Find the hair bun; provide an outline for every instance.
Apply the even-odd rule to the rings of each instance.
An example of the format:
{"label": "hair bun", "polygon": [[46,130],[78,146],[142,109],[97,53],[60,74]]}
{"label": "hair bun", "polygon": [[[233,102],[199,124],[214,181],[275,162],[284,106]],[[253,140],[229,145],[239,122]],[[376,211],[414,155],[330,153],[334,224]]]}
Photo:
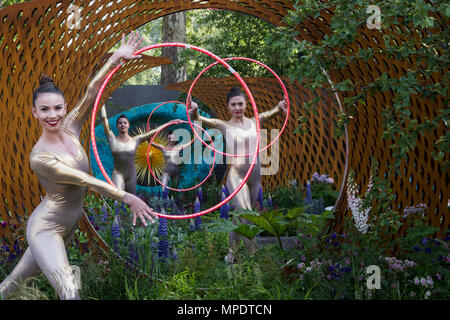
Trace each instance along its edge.
{"label": "hair bun", "polygon": [[41,86],[49,83],[54,84],[54,83],[53,79],[45,75],[41,76],[41,77],[39,82]]}

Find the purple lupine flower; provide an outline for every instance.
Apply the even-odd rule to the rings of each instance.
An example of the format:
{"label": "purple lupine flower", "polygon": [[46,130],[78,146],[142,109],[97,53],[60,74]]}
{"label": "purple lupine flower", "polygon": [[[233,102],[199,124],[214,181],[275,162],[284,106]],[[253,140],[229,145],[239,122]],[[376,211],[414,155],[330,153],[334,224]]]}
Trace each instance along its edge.
{"label": "purple lupine flower", "polygon": [[112,226],[111,231],[111,236],[113,244],[113,248],[117,253],[118,249],[118,243],[120,239],[121,236],[120,227],[117,216],[115,216]]}
{"label": "purple lupine flower", "polygon": [[[194,204],[194,213],[196,213],[201,211],[201,206],[200,202],[199,197],[196,197],[196,200]],[[195,230],[201,230],[201,225],[202,221],[201,220],[201,216],[196,216],[195,219],[194,226],[195,224]]]}
{"label": "purple lupine flower", "polygon": [[264,202],[263,195],[263,190],[261,184],[260,186],[257,197],[257,204],[259,208],[257,209],[262,210],[263,210],[263,200]]}
{"label": "purple lupine flower", "polygon": [[267,206],[270,208],[273,208],[272,199],[270,194],[269,194],[267,202]]}
{"label": "purple lupine flower", "polygon": [[105,202],[102,206],[102,212],[101,221],[102,223],[106,223],[108,220],[108,214],[106,205]]}
{"label": "purple lupine flower", "polygon": [[[220,207],[220,218],[228,219],[229,217],[229,207],[228,202],[226,203]],[[226,199],[226,196],[224,192],[222,194],[222,201]]]}
{"label": "purple lupine flower", "polygon": [[229,191],[226,185],[222,185],[221,195],[222,194],[224,193],[226,196],[227,198],[229,195]]}
{"label": "purple lupine flower", "polygon": [[[168,228],[167,223],[167,219],[165,218],[159,218],[158,235],[159,240],[158,245],[158,257],[163,261],[165,261],[168,256],[168,248],[169,244],[167,240],[167,230]],[[165,213],[164,208],[161,213]]]}
{"label": "purple lupine flower", "polygon": [[306,185],[306,197],[305,201],[307,205],[308,205],[312,204],[312,200],[311,185],[310,181],[308,180],[307,184]]}
{"label": "purple lupine flower", "polygon": [[131,240],[128,249],[129,247],[129,254],[132,263],[138,263],[139,259],[139,254],[135,239],[135,237],[134,236]]}
{"label": "purple lupine flower", "polygon": [[202,203],[203,201],[203,194],[201,186],[198,190],[197,196],[200,202]]}
{"label": "purple lupine flower", "polygon": [[170,205],[170,201],[168,193],[168,189],[166,188],[164,188],[162,195],[162,206],[165,210],[169,209]]}

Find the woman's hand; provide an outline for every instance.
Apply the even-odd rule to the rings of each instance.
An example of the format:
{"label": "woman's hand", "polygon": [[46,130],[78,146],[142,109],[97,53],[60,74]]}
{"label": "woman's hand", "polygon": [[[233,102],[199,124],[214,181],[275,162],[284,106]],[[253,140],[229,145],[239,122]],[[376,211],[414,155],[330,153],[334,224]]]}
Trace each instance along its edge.
{"label": "woman's hand", "polygon": [[121,59],[130,60],[140,58],[143,56],[139,55],[132,55],[138,49],[142,42],[143,38],[138,31],[132,31],[129,36],[127,42],[124,33],[122,36],[121,42],[121,46],[114,52],[110,58],[112,62],[118,64]]}
{"label": "woman's hand", "polygon": [[282,100],[278,103],[277,107],[281,110],[286,114],[287,110],[286,96],[283,96],[283,100]]}
{"label": "woman's hand", "polygon": [[151,223],[155,222],[153,218],[157,218],[156,212],[153,212],[151,208],[149,208],[145,202],[136,196],[130,193],[126,193],[122,201],[129,205],[131,211],[133,216],[132,222],[134,227],[136,225],[136,221],[138,217],[145,226],[147,226],[147,223],[145,219],[149,220]]}
{"label": "woman's hand", "polygon": [[193,101],[191,97],[190,96],[189,105],[189,111],[191,119],[192,120],[194,121],[198,119],[198,104]]}
{"label": "woman's hand", "polygon": [[100,113],[102,118],[107,118],[107,115],[105,106],[103,103],[103,106],[101,108],[101,113]]}

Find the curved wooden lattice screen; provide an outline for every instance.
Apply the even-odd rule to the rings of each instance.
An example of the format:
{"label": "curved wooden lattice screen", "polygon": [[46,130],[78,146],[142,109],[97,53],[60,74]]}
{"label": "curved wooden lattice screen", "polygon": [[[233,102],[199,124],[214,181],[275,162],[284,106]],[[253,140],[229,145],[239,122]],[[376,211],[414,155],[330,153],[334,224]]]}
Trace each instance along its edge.
{"label": "curved wooden lattice screen", "polygon": [[[37,0],[10,6],[0,10],[0,50],[2,58],[0,62],[0,116],[5,134],[0,143],[1,177],[0,192],[2,196],[1,217],[4,221],[20,224],[39,202],[43,192],[36,177],[29,168],[28,156],[39,135],[39,129],[30,112],[32,94],[41,74],[51,75],[65,93],[69,108],[73,107],[85,88],[91,72],[104,55],[120,38],[122,33],[126,33],[150,21],[168,14],[186,10],[214,8],[234,10],[256,16],[277,26],[282,25],[282,19],[292,7],[292,1],[245,0],[239,1],[226,0],[146,1],[123,0],[107,1]],[[448,187],[449,175],[430,157],[434,141],[446,131],[441,127],[420,137],[417,145],[403,165],[403,174],[392,179],[393,190],[398,197],[394,204],[401,208],[411,204],[426,203],[429,208],[428,215],[430,222],[444,230],[449,226],[447,203],[450,191]],[[382,174],[392,159],[388,141],[382,139],[381,113],[384,106],[391,104],[392,97],[388,91],[370,97],[349,124],[349,167],[357,172],[356,183],[366,186],[369,180],[371,155],[377,158],[380,164],[379,170]],[[410,66],[403,62],[398,62],[378,53],[373,59],[368,61],[354,60],[341,72],[329,73],[330,79],[334,82],[350,79],[366,84],[385,72],[394,77],[402,75]],[[330,31],[331,12],[325,9],[320,16],[298,25],[298,39],[305,39],[315,43]],[[384,41],[380,32],[361,27],[357,38],[351,46],[341,49],[342,53],[354,52],[359,48],[381,48]],[[413,100],[414,116],[419,120],[436,115],[438,109],[442,109],[442,99],[435,103],[417,95]],[[69,29],[68,21],[71,4],[81,8],[80,28]],[[345,198],[341,198],[338,207],[340,220],[345,212]],[[11,232],[9,228],[0,227],[0,236],[10,237]],[[86,149],[88,142],[87,125],[83,134]],[[292,149],[279,151],[288,154],[297,147],[290,145]],[[325,157],[323,162],[334,161]]]}

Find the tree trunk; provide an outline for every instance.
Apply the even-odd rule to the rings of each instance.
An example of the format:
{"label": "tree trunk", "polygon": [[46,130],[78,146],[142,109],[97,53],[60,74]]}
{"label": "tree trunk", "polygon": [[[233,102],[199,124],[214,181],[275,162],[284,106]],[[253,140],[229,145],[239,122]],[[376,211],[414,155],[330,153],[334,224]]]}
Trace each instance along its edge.
{"label": "tree trunk", "polygon": [[[172,14],[163,17],[162,36],[162,42],[177,42],[186,43],[186,11]],[[187,79],[186,68],[183,66],[175,68],[171,65],[163,65],[161,68],[161,85],[167,85],[184,81]],[[162,47],[162,56],[166,57],[172,60],[175,65],[179,60],[179,52],[184,48],[174,47]]]}

